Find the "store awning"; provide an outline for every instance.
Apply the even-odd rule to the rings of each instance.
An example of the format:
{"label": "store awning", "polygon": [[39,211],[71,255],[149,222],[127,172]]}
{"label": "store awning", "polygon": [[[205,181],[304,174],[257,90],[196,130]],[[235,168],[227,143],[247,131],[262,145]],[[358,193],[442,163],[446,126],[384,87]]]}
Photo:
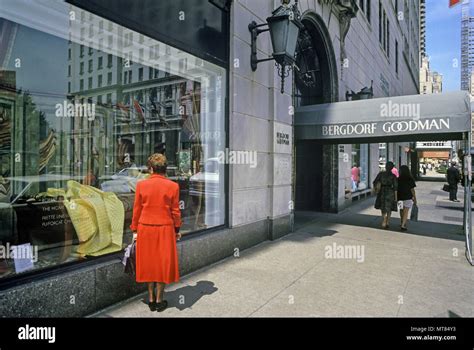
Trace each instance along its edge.
{"label": "store awning", "polygon": [[464,210],[463,227],[466,237],[466,257],[474,267],[473,254],[471,199],[471,157],[468,152],[471,142],[471,105],[470,98],[467,92],[455,92],[440,94],[404,96],[344,102],[300,107],[296,110],[295,121],[295,142],[314,141],[327,144],[334,144],[423,141],[464,140],[465,149],[467,154],[464,158],[464,171],[466,175],[464,181]]}
{"label": "store awning", "polygon": [[379,142],[388,142],[446,140],[462,139],[464,133],[471,131],[471,104],[469,94],[465,92],[455,92],[450,93],[423,95],[415,95],[352,101],[300,107],[296,110],[295,121],[295,140],[319,140],[326,143]]}

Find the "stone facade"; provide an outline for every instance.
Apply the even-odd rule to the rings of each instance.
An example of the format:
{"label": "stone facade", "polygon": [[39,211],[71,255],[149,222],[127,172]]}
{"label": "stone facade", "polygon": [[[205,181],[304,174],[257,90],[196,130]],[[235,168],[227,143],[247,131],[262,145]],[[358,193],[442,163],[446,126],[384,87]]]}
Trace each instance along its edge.
{"label": "stone facade", "polygon": [[[248,28],[250,22],[264,23],[272,10],[280,5],[280,1],[265,1],[235,0],[232,9],[231,42],[230,97],[230,149],[235,150],[258,150],[258,167],[252,170],[237,166],[231,167],[230,210],[230,222],[233,227],[267,218],[273,219],[289,215],[292,211],[292,189],[294,164],[292,155],[293,139],[290,147],[275,147],[277,129],[292,134],[292,122],[291,107],[297,103],[291,101],[292,79],[288,77],[284,95],[279,92],[279,81],[273,61],[260,63],[254,73],[250,68],[250,34]],[[420,46],[419,23],[419,2],[398,2],[397,9],[394,1],[379,2],[363,0],[363,6],[358,7],[362,1],[307,0],[298,2],[303,17],[313,15],[319,17],[326,27],[337,63],[337,101],[344,101],[347,91],[358,91],[365,87],[373,86],[374,98],[380,97],[419,94],[419,75],[418,58]],[[350,176],[343,154],[339,153],[339,159],[332,170],[337,172],[325,179],[325,183],[336,183],[336,199],[327,199],[337,208],[325,208],[331,211],[342,209],[346,204],[344,198],[344,184]],[[390,159],[398,166],[409,162],[404,150],[408,144],[392,144],[388,146]],[[258,58],[265,58],[271,55],[272,48],[269,33],[263,33],[257,38]],[[373,180],[378,172],[378,144],[371,144],[369,148],[370,159],[369,166],[370,170],[369,181]],[[349,20],[350,26],[345,37],[340,34],[347,30],[345,11],[351,8],[356,9],[355,17]],[[379,32],[379,5],[382,11],[382,32]],[[335,154],[333,149],[326,147],[325,154]],[[345,145],[346,152],[351,153],[351,145]]]}
{"label": "stone facade", "polygon": [[[264,62],[259,64],[257,69],[254,73],[250,67],[251,39],[248,27],[250,22],[264,23],[275,7],[279,6],[279,1],[265,1],[243,0],[234,2],[232,7],[231,36],[230,95],[229,127],[230,149],[236,151],[242,150],[257,151],[258,157],[257,168],[251,169],[245,165],[230,165],[230,184],[229,199],[230,203],[229,224],[233,227],[269,218],[271,222],[283,222],[277,219],[287,218],[282,221],[288,224],[292,205],[292,126],[291,95],[292,89],[291,78],[287,79],[284,95],[280,93],[280,81],[273,62]],[[263,33],[257,38],[258,58],[265,58],[271,55],[272,49],[269,33]]]}

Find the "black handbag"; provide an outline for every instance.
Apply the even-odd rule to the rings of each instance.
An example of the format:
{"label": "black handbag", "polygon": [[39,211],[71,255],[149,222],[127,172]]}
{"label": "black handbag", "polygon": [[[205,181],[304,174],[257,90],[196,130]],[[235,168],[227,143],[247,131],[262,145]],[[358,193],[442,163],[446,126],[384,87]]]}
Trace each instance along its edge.
{"label": "black handbag", "polygon": [[449,192],[450,190],[450,185],[448,184],[444,184],[442,190],[446,192]]}
{"label": "black handbag", "polygon": [[394,200],[392,202],[391,211],[393,212],[397,212],[398,210],[398,202]]}

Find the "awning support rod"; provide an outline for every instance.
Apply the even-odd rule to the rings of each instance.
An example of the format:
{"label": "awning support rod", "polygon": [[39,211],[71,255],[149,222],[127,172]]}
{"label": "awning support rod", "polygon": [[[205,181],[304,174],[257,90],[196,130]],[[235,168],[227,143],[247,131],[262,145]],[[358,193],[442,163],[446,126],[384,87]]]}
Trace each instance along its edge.
{"label": "awning support rod", "polygon": [[472,190],[471,185],[472,180],[471,155],[471,139],[472,137],[470,131],[464,134],[468,137],[464,137],[464,142],[465,146],[463,166],[462,170],[464,173],[463,179],[464,179],[464,223],[464,228],[466,239],[466,258],[473,267],[474,265],[472,253],[472,211],[471,194]]}

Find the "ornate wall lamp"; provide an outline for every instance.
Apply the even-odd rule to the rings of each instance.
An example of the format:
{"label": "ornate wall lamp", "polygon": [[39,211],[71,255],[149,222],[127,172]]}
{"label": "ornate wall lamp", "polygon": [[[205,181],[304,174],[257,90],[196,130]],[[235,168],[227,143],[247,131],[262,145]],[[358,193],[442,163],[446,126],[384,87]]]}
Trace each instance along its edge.
{"label": "ornate wall lamp", "polygon": [[[298,9],[298,0],[295,0],[293,5],[290,5],[290,0],[282,0],[282,5],[273,11],[271,16],[266,19],[267,23],[258,24],[254,21],[248,25],[251,33],[251,65],[252,71],[256,71],[258,63],[267,61],[274,60],[278,70],[278,74],[281,79],[281,93],[284,93],[284,82],[286,77],[288,77],[291,69],[295,63],[295,56],[299,33],[304,28],[300,20],[300,13]],[[262,59],[258,59],[257,54],[257,36],[266,31],[270,32],[273,50],[272,57]]]}

